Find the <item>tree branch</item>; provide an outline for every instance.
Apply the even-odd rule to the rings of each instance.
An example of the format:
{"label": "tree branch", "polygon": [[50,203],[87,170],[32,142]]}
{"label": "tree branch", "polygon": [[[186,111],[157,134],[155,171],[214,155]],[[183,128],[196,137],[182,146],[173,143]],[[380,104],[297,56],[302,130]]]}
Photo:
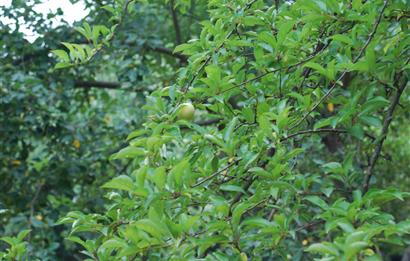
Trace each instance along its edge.
{"label": "tree branch", "polygon": [[227,170],[232,166],[234,165],[242,159],[237,159],[235,160],[223,168],[218,171],[217,171],[211,175],[203,179],[190,187],[193,188],[197,187],[201,185],[207,181],[212,179],[226,170]]}
{"label": "tree branch", "polygon": [[85,81],[77,80],[79,81],[75,81],[74,86],[75,84],[75,88],[92,88],[111,89],[120,89],[121,87],[121,83],[117,82],[98,81]]}
{"label": "tree branch", "polygon": [[176,44],[178,45],[182,43],[182,39],[181,34],[179,23],[177,13],[174,7],[175,7],[175,5],[174,0],[171,0],[170,3],[170,7],[173,23],[175,32],[175,36]]}
{"label": "tree branch", "polygon": [[[387,112],[384,120],[380,137],[377,139],[377,143],[374,151],[372,155],[367,169],[365,173],[364,181],[363,186],[363,191],[366,192],[369,190],[370,180],[373,175],[373,171],[377,161],[381,153],[383,144],[387,136],[388,130],[393,118],[393,114],[400,100],[402,94],[407,85],[408,81],[405,79],[403,83],[399,86],[392,100]],[[398,77],[398,81],[401,79]]]}
{"label": "tree branch", "polygon": [[167,55],[177,58],[183,62],[186,63],[188,59],[188,57],[187,56],[180,53],[176,53],[171,50],[171,49],[159,46],[145,46],[146,49],[152,51]]}
{"label": "tree branch", "polygon": [[221,118],[217,118],[213,119],[210,119],[195,123],[198,125],[203,126],[207,126],[212,125],[218,123],[224,119]]}
{"label": "tree branch", "polygon": [[347,133],[347,130],[342,129],[338,129],[322,128],[324,129],[310,130],[306,130],[298,132],[291,134],[288,136],[280,139],[281,142],[292,138],[297,136],[304,135],[314,134],[321,133]]}
{"label": "tree branch", "polygon": [[[34,218],[35,206],[35,205],[37,201],[41,191],[44,185],[44,181],[40,181],[38,184],[36,191],[30,203],[29,204],[30,210],[30,214],[28,222],[29,224],[29,228],[31,231],[32,227],[32,219]],[[30,242],[31,238],[31,232],[28,237],[28,241]]]}

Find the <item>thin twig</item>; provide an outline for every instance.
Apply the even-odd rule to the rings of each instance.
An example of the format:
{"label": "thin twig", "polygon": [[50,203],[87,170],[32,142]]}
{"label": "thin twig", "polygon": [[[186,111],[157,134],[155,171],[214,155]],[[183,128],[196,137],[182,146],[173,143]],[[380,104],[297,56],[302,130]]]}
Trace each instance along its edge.
{"label": "thin twig", "polygon": [[[234,198],[230,204],[231,206],[229,211],[229,215],[233,214],[232,213],[233,207],[236,203],[240,201],[240,200],[244,194],[243,192],[239,192]],[[251,186],[256,179],[252,176],[250,176],[246,181],[245,186],[244,184],[243,190],[246,192]]]}
{"label": "thin twig", "polygon": [[[35,206],[35,205],[37,201],[41,191],[44,185],[44,182],[42,181],[38,183],[38,186],[36,191],[29,205],[30,209],[30,215],[28,223],[29,223],[29,228],[31,231],[32,227],[32,219],[34,218]],[[27,240],[30,242],[31,240],[31,233],[30,233]]]}
{"label": "thin twig", "polygon": [[289,135],[289,136],[281,138],[280,141],[285,141],[294,137],[302,135],[306,135],[320,133],[347,133],[347,130],[341,129],[323,128],[324,129],[310,130],[306,130],[294,133]]}
{"label": "thin twig", "polygon": [[308,223],[299,227],[295,229],[295,232],[299,232],[300,231],[311,227],[319,224],[325,222],[322,220],[318,220],[320,221],[314,221],[310,223]]}
{"label": "thin twig", "polygon": [[[263,199],[258,202],[254,205],[248,208],[244,211],[242,215],[246,214],[251,211],[255,209],[261,205],[267,202],[268,200],[269,202],[270,197]],[[226,218],[226,221],[230,221],[232,218],[231,214],[230,216]]]}
{"label": "thin twig", "polygon": [[232,166],[234,165],[242,159],[239,158],[229,164],[223,168],[221,170],[217,171],[211,175],[203,179],[197,183],[191,186],[191,188],[193,188],[197,187],[201,185],[207,181],[211,180],[212,179],[223,172],[228,169]]}

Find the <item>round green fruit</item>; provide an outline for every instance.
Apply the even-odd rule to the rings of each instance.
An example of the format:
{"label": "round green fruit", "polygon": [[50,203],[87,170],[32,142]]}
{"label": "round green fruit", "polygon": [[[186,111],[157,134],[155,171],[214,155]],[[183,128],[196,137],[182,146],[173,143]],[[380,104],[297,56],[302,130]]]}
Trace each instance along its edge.
{"label": "round green fruit", "polygon": [[181,104],[181,105],[177,115],[179,119],[190,121],[194,118],[195,110],[194,106],[190,103],[185,103]]}

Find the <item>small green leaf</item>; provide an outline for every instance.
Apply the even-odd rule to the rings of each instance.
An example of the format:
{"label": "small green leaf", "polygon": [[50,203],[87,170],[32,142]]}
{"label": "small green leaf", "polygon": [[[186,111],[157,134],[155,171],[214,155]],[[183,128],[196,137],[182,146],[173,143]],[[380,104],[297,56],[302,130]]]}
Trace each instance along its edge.
{"label": "small green leaf", "polygon": [[146,152],[145,151],[144,149],[136,147],[127,147],[123,149],[122,149],[118,152],[114,154],[110,157],[111,160],[116,159],[130,158],[134,158],[138,156],[144,156]]}
{"label": "small green leaf", "polygon": [[238,122],[238,118],[236,117],[234,117],[231,121],[226,128],[224,133],[223,138],[225,141],[226,142],[230,141],[232,139],[232,135],[236,126],[237,122]]}
{"label": "small green leaf", "polygon": [[316,243],[309,246],[306,250],[306,251],[311,252],[324,254],[328,254],[334,256],[338,256],[339,254],[337,248],[333,247],[331,243],[327,242],[322,242],[324,243]]}
{"label": "small green leaf", "polygon": [[102,184],[102,188],[119,189],[119,190],[132,191],[135,187],[135,186],[132,180],[129,176],[124,175],[120,175],[120,176],[114,178],[103,185]]}
{"label": "small green leaf", "polygon": [[353,41],[347,36],[345,35],[337,34],[329,38],[331,38],[336,41],[343,43],[345,43],[351,46],[353,45]]}
{"label": "small green leaf", "polygon": [[243,203],[238,204],[234,209],[232,213],[232,223],[233,227],[237,227],[239,225],[242,214],[250,207],[250,204],[246,202],[241,202]]}
{"label": "small green leaf", "polygon": [[28,230],[23,230],[20,232],[19,233],[17,236],[18,240],[22,241],[31,231],[32,230],[26,229]]}
{"label": "small green leaf", "polygon": [[105,249],[119,249],[124,248],[128,245],[127,244],[123,239],[118,238],[114,238],[106,241],[100,246],[100,248]]}
{"label": "small green leaf", "polygon": [[53,50],[52,53],[53,53],[60,59],[64,62],[69,62],[70,60],[69,56],[66,51],[62,50]]}
{"label": "small green leaf", "polygon": [[320,207],[324,210],[327,210],[328,206],[328,205],[324,200],[317,196],[309,196],[305,197],[305,200],[307,200],[316,205]]}
{"label": "small green leaf", "polygon": [[56,69],[60,69],[67,68],[72,66],[72,64],[64,62],[60,62],[56,64],[54,68]]}
{"label": "small green leaf", "polygon": [[242,187],[234,185],[221,185],[220,188],[220,190],[224,191],[239,192],[243,193],[244,194],[246,193],[243,189]]}

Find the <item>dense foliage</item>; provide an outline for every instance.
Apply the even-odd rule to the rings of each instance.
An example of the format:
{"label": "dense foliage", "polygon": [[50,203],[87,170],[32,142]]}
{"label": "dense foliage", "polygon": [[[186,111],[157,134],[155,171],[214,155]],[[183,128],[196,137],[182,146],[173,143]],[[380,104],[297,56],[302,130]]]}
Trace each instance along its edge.
{"label": "dense foliage", "polygon": [[[71,226],[67,240],[77,243],[88,260],[320,260],[381,260],[409,243],[410,223],[408,212],[409,134],[409,114],[410,98],[408,89],[410,42],[408,23],[410,8],[405,0],[344,1],[332,0],[265,1],[261,0],[215,0],[199,5],[192,1],[119,1],[96,10],[95,21],[84,22],[70,40],[60,36],[64,46],[49,46],[59,60],[51,74],[33,64],[38,74],[47,76],[31,82],[34,73],[26,75],[30,83],[54,81],[56,87],[70,85],[70,75],[89,77],[109,72],[119,73],[118,80],[129,84],[126,89],[132,91],[135,81],[146,86],[143,124],[127,136],[128,144],[112,155],[109,163],[100,158],[107,154],[85,151],[80,160],[73,159],[70,165],[73,169],[85,164],[79,176],[81,180],[96,172],[92,164],[98,162],[100,175],[106,170],[103,164],[129,164],[125,171],[119,172],[101,186],[107,191],[105,209],[93,209],[93,202],[83,203],[90,208],[85,210],[73,200],[66,202],[72,211],[61,217],[58,224]],[[51,190],[43,191],[45,200],[57,187],[59,194],[74,196],[59,189],[64,186],[51,182],[68,182],[60,176],[53,176],[53,171],[71,169],[58,162],[58,156],[73,155],[73,140],[64,141],[65,129],[56,131],[55,138],[35,129],[35,135],[16,132],[21,126],[1,123],[17,135],[32,137],[31,149],[26,149],[23,137],[16,137],[7,154],[24,160],[26,166],[16,167],[14,179],[36,185],[25,186],[35,191],[47,181]],[[39,231],[22,231],[18,236],[2,238],[12,247],[3,253],[5,259],[22,258],[26,255],[23,238]],[[76,178],[69,178],[71,191],[78,191],[77,200],[100,199],[101,193],[94,182],[79,183]],[[93,144],[91,148],[111,147],[122,134],[115,129],[97,129],[103,145]],[[72,112],[62,115],[72,121],[86,122],[89,114],[105,107],[99,100],[97,109],[87,105],[81,113]],[[190,20],[195,6],[203,20],[201,31],[190,40],[181,37],[182,28],[196,32],[198,26]],[[112,117],[118,119],[129,97],[107,96],[105,102],[115,104]],[[24,209],[23,217],[33,220],[34,211],[23,207],[7,214],[11,220]],[[12,66],[9,73],[14,91],[29,95],[19,84]],[[30,199],[17,182],[7,187]],[[20,174],[26,169],[37,175],[32,181]],[[165,17],[159,7],[170,6],[172,17]],[[21,112],[9,118],[4,112],[1,121],[17,120]],[[151,50],[167,55],[166,59],[150,55]],[[55,109],[47,99],[40,108]],[[186,15],[179,25],[176,12]],[[13,108],[25,108],[17,99]],[[44,118],[62,113],[44,112]],[[49,91],[43,86],[44,97],[50,98]],[[1,201],[10,206],[10,195]],[[95,133],[84,134],[94,142]],[[9,59],[13,59],[12,50],[7,50]],[[56,206],[48,206],[45,210],[56,210]],[[179,44],[172,53],[167,49]],[[79,93],[71,91],[71,95],[78,97]],[[179,77],[173,79],[176,70]]]}
{"label": "dense foliage", "polygon": [[[0,78],[0,187],[0,237],[16,235],[22,230],[27,229],[33,231],[25,237],[28,243],[27,253],[31,260],[35,258],[42,260],[73,259],[79,251],[71,242],[63,240],[67,233],[62,226],[56,226],[56,221],[72,209],[81,209],[85,214],[103,210],[103,196],[99,187],[117,173],[126,173],[130,166],[129,162],[113,162],[108,160],[109,156],[125,145],[124,140],[127,134],[141,124],[143,114],[142,109],[146,94],[174,78],[174,70],[184,63],[185,56],[174,57],[170,48],[174,42],[173,26],[169,4],[161,1],[143,6],[122,22],[121,29],[111,43],[111,47],[103,50],[85,66],[62,70],[52,69],[57,61],[51,51],[65,46],[59,42],[85,42],[85,38],[66,23],[55,25],[54,21],[62,19],[63,9],[45,16],[35,11],[40,1],[13,1],[11,6],[0,6],[1,53]],[[90,14],[84,21],[91,24],[103,24],[109,28],[117,21],[106,22],[113,17],[98,1],[87,1]],[[40,36],[32,43],[28,42],[19,28],[24,25]],[[180,25],[185,29],[195,31],[198,25],[189,22],[191,17],[180,18]],[[0,241],[0,251],[9,245],[5,242]],[[164,21],[157,25],[158,18]],[[197,16],[203,12],[198,8]],[[145,34],[149,29],[153,34]]]}

